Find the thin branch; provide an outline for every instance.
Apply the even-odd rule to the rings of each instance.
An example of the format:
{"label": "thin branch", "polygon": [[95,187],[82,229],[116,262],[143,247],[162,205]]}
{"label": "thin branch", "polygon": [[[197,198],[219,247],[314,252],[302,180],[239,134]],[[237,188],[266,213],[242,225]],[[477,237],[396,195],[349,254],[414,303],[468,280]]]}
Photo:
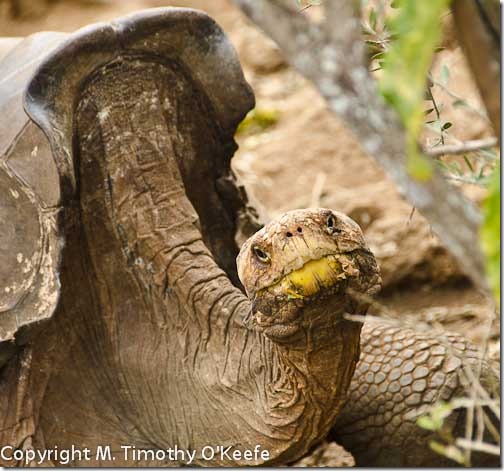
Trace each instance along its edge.
{"label": "thin branch", "polygon": [[486,430],[488,430],[492,436],[496,443],[500,443],[500,430],[497,430],[497,429],[490,419],[486,413],[484,413],[483,417]]}
{"label": "thin branch", "polygon": [[[430,99],[433,105],[436,115],[437,120],[441,120],[440,114],[439,107],[438,109],[437,103],[432,93],[431,87],[427,87],[427,91],[429,95],[429,99]],[[443,144],[444,146],[445,141],[444,143],[443,129],[440,130],[440,134],[441,144]]]}
{"label": "thin branch", "polygon": [[482,184],[475,179],[475,178],[468,176],[450,175],[446,175],[447,180],[459,183],[469,184],[481,186]]}
{"label": "thin branch", "polygon": [[494,445],[488,443],[468,440],[461,438],[457,438],[455,442],[456,445],[467,450],[484,452],[493,455],[500,456],[500,446]]}
{"label": "thin branch", "polygon": [[427,149],[423,149],[425,154],[431,157],[438,157],[450,154],[450,155],[461,154],[492,148],[497,145],[497,140],[494,136],[490,138],[466,141],[459,144],[446,145],[442,146],[438,146]]}
{"label": "thin branch", "polygon": [[496,402],[495,400],[474,400],[464,397],[460,398],[456,398],[451,400],[451,404],[454,409],[459,408],[467,408],[476,406],[478,407],[482,407],[495,406]]}
{"label": "thin branch", "polygon": [[313,6],[312,4],[308,4],[306,5],[300,9],[299,8],[298,13],[301,13]]}

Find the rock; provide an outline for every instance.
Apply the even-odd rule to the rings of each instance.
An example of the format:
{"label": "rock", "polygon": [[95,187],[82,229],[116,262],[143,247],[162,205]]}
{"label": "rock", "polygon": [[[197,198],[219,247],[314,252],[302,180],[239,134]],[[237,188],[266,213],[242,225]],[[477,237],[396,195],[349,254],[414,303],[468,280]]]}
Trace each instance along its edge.
{"label": "rock", "polygon": [[277,71],[287,66],[287,64],[278,47],[272,40],[256,29],[251,27],[246,27],[246,33],[240,39],[238,47],[239,56],[243,65],[250,68],[255,72],[259,74],[269,74]]}
{"label": "rock", "polygon": [[355,461],[352,455],[341,446],[334,442],[327,442],[325,441],[319,445],[308,455],[293,464],[292,467],[355,467]]}

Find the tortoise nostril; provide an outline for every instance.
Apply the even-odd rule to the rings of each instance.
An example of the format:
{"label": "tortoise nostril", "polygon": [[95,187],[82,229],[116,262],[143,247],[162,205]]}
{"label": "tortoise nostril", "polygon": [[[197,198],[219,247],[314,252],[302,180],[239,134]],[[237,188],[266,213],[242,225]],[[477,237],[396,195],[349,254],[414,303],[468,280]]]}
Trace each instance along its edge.
{"label": "tortoise nostril", "polygon": [[287,232],[286,235],[287,237],[291,237],[294,235],[290,232]]}
{"label": "tortoise nostril", "polygon": [[297,230],[298,233],[302,233],[302,228],[300,227],[298,227]]}

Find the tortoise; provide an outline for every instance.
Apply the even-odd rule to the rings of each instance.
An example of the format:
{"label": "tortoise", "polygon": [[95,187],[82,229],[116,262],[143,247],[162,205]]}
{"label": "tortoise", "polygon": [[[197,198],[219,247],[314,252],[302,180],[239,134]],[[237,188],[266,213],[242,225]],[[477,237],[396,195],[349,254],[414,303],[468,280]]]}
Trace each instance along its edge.
{"label": "tortoise", "polygon": [[[1,188],[0,301],[0,464],[29,464],[30,452],[40,452],[54,464],[68,464],[58,450],[78,450],[69,463],[84,465],[279,465],[295,462],[328,436],[353,452],[358,465],[440,465],[448,462],[426,446],[431,434],[415,425],[417,414],[438,399],[448,400],[464,389],[462,369],[479,365],[478,351],[460,336],[448,334],[445,340],[378,321],[360,321],[380,286],[379,268],[357,224],[343,214],[324,208],[291,211],[264,224],[229,165],[236,146],[233,136],[239,122],[254,105],[254,95],[244,78],[235,52],[221,28],[204,13],[191,9],[161,8],[138,12],[110,23],[95,24],[71,34],[39,33],[16,43],[0,62],[0,184]],[[489,387],[498,385],[498,377],[483,360],[482,381]],[[465,417],[462,410],[450,416],[449,426],[457,433]]]}

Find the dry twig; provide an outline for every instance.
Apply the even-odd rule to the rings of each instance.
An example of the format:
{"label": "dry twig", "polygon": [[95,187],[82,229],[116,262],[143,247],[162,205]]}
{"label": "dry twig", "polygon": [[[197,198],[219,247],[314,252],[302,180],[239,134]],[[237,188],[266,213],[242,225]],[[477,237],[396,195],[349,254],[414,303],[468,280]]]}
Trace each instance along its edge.
{"label": "dry twig", "polygon": [[497,139],[493,137],[490,138],[466,141],[461,143],[441,146],[437,146],[429,149],[424,149],[424,153],[432,157],[439,157],[445,155],[452,155],[468,153],[491,148],[497,146]]}
{"label": "dry twig", "polygon": [[467,440],[462,438],[458,438],[455,442],[457,446],[458,446],[467,450],[484,452],[490,454],[498,456],[500,455],[500,447],[498,446],[483,442]]}

